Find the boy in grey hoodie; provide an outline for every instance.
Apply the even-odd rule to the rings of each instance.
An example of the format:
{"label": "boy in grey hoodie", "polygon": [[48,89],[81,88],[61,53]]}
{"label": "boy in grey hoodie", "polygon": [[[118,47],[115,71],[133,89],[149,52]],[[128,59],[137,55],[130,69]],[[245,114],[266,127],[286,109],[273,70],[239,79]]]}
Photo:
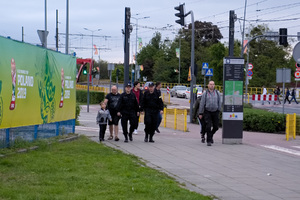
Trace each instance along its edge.
{"label": "boy in grey hoodie", "polygon": [[112,121],[112,118],[108,109],[106,109],[106,105],[103,100],[100,104],[101,108],[98,112],[96,119],[96,123],[99,124],[99,129],[100,127],[99,134],[99,140],[100,142],[104,141],[104,138],[107,125],[108,120]]}

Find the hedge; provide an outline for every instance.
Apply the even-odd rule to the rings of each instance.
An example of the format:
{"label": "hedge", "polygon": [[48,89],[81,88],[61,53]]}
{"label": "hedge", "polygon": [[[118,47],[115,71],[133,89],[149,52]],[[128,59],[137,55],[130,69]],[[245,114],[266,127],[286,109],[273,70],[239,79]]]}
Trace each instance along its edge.
{"label": "hedge", "polygon": [[[98,104],[102,101],[103,101],[105,97],[105,93],[103,92],[89,91],[90,96],[89,99],[90,100],[89,103],[92,104]],[[87,101],[87,91],[85,90],[77,90],[76,93],[76,102],[81,103],[85,103],[86,105]]]}

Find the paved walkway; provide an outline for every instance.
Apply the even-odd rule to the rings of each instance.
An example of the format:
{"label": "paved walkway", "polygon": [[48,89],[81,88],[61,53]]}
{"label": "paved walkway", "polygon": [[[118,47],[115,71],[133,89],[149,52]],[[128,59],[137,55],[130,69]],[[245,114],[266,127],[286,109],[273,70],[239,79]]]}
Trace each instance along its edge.
{"label": "paved walkway", "polygon": [[[222,130],[218,131],[214,138],[215,143],[210,147],[200,142],[199,125],[188,124],[189,132],[183,132],[165,128],[160,128],[161,133],[157,133],[154,137],[155,143],[143,143],[144,133],[143,134],[144,124],[139,124],[139,134],[133,136],[134,142],[124,143],[124,138],[120,130],[120,136],[121,140],[117,142],[105,140],[104,144],[130,154],[134,154],[146,162],[149,166],[164,172],[175,178],[181,183],[185,184],[187,188],[205,195],[214,195],[216,199],[229,200],[300,200],[300,139],[292,140],[287,142],[284,135],[249,132],[244,132],[243,144],[237,145],[222,144]],[[81,113],[80,120],[81,126],[76,126],[76,133],[87,135],[94,141],[98,141],[98,127],[95,122],[98,106],[90,106],[90,112],[86,113],[86,106],[83,106]],[[107,131],[106,136],[109,135]]]}

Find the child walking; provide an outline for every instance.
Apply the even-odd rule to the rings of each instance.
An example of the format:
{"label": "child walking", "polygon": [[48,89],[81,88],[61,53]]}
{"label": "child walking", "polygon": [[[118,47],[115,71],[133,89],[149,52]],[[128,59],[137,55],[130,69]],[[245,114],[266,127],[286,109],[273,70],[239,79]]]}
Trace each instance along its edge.
{"label": "child walking", "polygon": [[98,112],[96,119],[97,124],[99,124],[99,129],[100,127],[99,134],[99,140],[100,142],[104,141],[104,138],[107,125],[108,120],[112,120],[110,113],[108,109],[106,109],[106,105],[103,100],[100,104],[101,109]]}

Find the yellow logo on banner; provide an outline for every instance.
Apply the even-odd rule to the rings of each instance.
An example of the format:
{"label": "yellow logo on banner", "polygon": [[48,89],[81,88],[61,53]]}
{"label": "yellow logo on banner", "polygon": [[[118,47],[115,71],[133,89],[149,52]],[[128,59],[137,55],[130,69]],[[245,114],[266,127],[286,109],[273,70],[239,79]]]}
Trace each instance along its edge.
{"label": "yellow logo on banner", "polygon": [[191,67],[189,67],[188,80],[189,81],[191,81]]}

